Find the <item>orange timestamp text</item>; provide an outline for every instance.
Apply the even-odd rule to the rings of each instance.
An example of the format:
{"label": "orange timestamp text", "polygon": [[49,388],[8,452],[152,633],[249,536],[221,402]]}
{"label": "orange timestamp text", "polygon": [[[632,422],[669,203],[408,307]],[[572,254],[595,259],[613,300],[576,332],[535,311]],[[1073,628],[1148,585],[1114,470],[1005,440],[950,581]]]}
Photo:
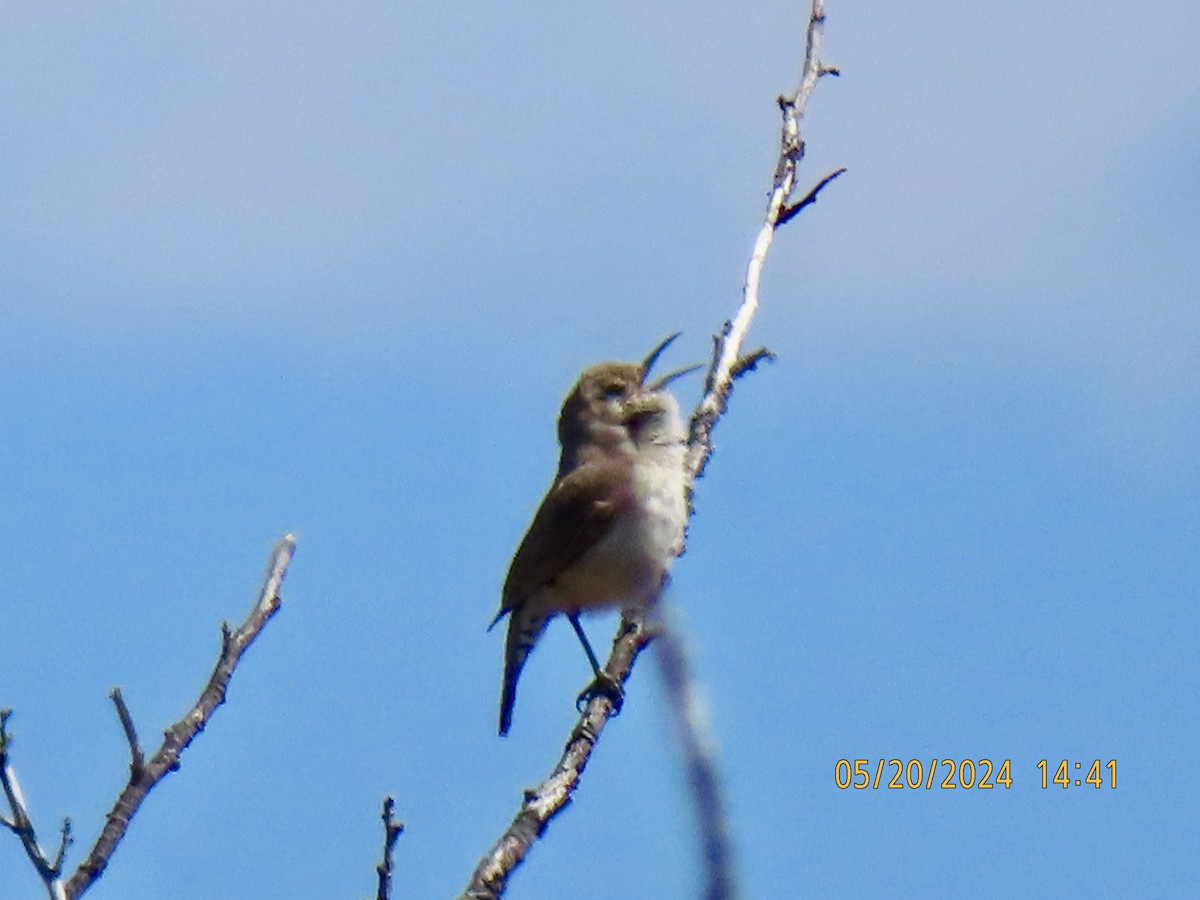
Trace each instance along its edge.
{"label": "orange timestamp text", "polygon": [[[839,759],[835,764],[835,787],[845,790],[887,789],[891,790],[914,789],[1011,789],[1014,783],[1012,760],[972,759],[879,759],[873,761],[869,759]],[[1055,786],[1065,789],[1069,787],[1117,788],[1116,759],[1103,763],[1100,759],[1074,762],[1070,760],[1050,761],[1044,759],[1035,764],[1040,773],[1040,787],[1046,789]]]}

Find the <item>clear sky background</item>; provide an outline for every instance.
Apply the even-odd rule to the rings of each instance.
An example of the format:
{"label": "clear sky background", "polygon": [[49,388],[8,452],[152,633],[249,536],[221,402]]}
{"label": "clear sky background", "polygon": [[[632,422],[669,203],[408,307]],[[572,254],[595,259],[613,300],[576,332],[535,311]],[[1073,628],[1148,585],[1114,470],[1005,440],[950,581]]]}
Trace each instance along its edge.
{"label": "clear sky background", "polygon": [[[412,3],[3,3],[0,12],[0,706],[15,707],[15,764],[47,841],[65,813],[75,820],[77,864],[124,780],[128,753],[106,692],[121,684],[147,745],[193,701],[218,652],[218,623],[247,613],[273,541],[288,529],[300,536],[281,614],[247,655],[224,708],[144,807],[93,896],[98,900],[364,897],[373,893],[381,797],[393,792],[408,829],[396,851],[398,897],[450,897],[558,754],[589,672],[566,624],[555,625],[525,671],[512,737],[495,737],[502,635],[486,633],[506,567],[556,464],[553,416],[579,369],[606,358],[638,358],[665,333],[683,329],[669,365],[704,358],[711,333],[734,308],[776,155],[778,94],[798,75],[805,11],[801,2]],[[807,118],[808,182],[843,164],[850,170],[778,238],[751,342],[770,344],[780,359],[738,386],[669,600],[688,630],[719,738],[746,897],[1192,897],[1200,881],[1197,681],[1200,389],[1200,5],[1180,2],[830,3],[826,55],[845,75],[821,83]],[[576,798],[511,884],[511,898],[692,898],[699,884],[690,809],[651,657],[645,658]],[[838,790],[833,773],[838,759],[1011,759],[1011,790]],[[1118,761],[1118,789],[1040,789],[1041,760]],[[0,898],[45,896],[15,839],[0,833]],[[587,624],[605,645],[613,620]]]}

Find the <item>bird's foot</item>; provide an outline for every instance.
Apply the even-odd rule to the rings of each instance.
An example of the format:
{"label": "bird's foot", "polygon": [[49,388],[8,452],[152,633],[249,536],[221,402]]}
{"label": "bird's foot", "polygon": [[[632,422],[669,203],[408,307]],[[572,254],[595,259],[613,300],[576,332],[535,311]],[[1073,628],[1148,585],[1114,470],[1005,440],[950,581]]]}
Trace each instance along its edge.
{"label": "bird's foot", "polygon": [[598,669],[594,680],[578,695],[576,702],[577,711],[582,714],[587,704],[596,697],[603,697],[609,700],[612,707],[612,716],[618,715],[622,707],[624,698],[624,690],[619,680],[603,669]]}

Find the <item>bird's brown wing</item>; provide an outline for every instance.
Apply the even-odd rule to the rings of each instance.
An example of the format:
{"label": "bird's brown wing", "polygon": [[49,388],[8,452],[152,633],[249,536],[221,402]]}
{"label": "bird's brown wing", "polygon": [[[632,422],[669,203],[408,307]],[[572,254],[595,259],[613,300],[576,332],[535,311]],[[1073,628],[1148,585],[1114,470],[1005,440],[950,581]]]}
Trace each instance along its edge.
{"label": "bird's brown wing", "polygon": [[635,503],[628,466],[615,459],[589,462],[556,481],[542,503],[512,562],[504,585],[501,608],[492,625],[511,612],[507,636],[501,699],[499,734],[504,735],[509,732],[519,676],[534,646],[557,610],[536,608],[527,601],[536,591],[552,582],[604,536],[619,515]]}
{"label": "bird's brown wing", "polygon": [[497,620],[518,605],[534,591],[552,582],[604,536],[619,515],[635,504],[628,463],[618,458],[590,462],[572,471],[555,483],[539,508],[512,562],[503,588],[502,605]]}

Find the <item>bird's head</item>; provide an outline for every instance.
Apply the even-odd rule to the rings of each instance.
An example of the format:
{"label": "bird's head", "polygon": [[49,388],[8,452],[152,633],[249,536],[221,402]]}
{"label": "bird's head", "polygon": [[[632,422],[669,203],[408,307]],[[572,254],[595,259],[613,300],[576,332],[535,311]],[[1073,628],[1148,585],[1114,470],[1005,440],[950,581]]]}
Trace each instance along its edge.
{"label": "bird's head", "polygon": [[669,383],[701,367],[693,366],[672,372],[648,384],[646,380],[659,356],[680,335],[676,333],[661,341],[641,363],[605,362],[586,369],[564,402],[558,422],[558,437],[563,450],[560,475],[574,466],[581,450],[592,446],[609,453],[624,447],[630,450],[641,434],[657,434],[666,420],[678,420],[678,404],[666,388]]}

